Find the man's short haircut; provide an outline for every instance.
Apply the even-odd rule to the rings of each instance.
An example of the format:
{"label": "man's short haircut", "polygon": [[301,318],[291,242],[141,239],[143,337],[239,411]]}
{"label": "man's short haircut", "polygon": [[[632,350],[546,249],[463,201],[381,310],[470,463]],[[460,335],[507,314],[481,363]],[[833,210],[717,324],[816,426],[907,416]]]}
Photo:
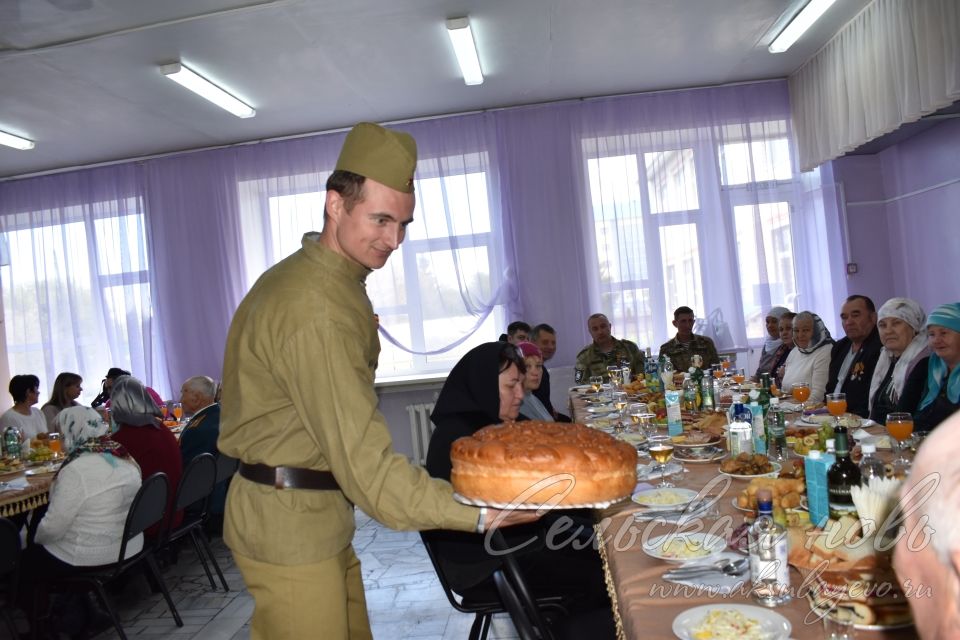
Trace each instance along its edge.
{"label": "man's short haircut", "polygon": [[12,377],[9,385],[8,390],[15,402],[22,402],[26,400],[27,394],[32,389],[39,389],[39,378],[31,374],[25,374],[23,375],[16,375]]}
{"label": "man's short haircut", "polygon": [[205,376],[194,376],[185,381],[183,385],[188,390],[200,393],[205,397],[215,398],[217,394],[217,383],[212,378]]}
{"label": "man's short haircut", "polygon": [[[348,212],[352,210],[355,205],[363,199],[363,188],[366,177],[352,172],[341,170],[336,170],[328,177],[325,188],[329,191],[334,191],[340,194],[344,201],[345,208]],[[328,215],[325,209],[324,216]]]}
{"label": "man's short haircut", "polygon": [[792,321],[797,315],[797,313],[790,311],[788,311],[782,315],[780,319],[781,321],[785,319],[792,322]]}
{"label": "man's short haircut", "polygon": [[509,324],[507,328],[507,332],[510,337],[514,336],[517,332],[521,330],[525,332],[529,335],[531,328],[529,324],[523,321],[514,321]]}
{"label": "man's short haircut", "polygon": [[693,310],[687,306],[680,306],[674,311],[673,316],[675,321],[680,315],[695,315]]}
{"label": "man's short haircut", "polygon": [[533,327],[531,331],[530,336],[533,340],[537,340],[542,332],[551,334],[556,336],[556,331],[551,325],[544,323],[540,323]]}
{"label": "man's short haircut", "polygon": [[875,313],[876,309],[875,305],[871,298],[867,296],[859,294],[854,294],[847,297],[845,301],[847,303],[856,301],[857,300],[863,300],[867,308],[870,313]]}
{"label": "man's short haircut", "polygon": [[594,319],[601,318],[606,319],[609,323],[609,320],[605,314],[601,313],[594,313],[588,317],[588,323]]}

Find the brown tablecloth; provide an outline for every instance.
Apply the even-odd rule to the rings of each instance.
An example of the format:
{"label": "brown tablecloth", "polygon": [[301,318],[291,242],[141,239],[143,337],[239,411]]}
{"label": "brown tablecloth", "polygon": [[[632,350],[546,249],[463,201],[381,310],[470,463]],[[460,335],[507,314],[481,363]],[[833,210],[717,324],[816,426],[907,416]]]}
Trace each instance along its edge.
{"label": "brown tablecloth", "polygon": [[[12,491],[7,491],[0,493],[0,517],[9,517],[24,513],[46,504],[48,500],[48,493],[52,480],[52,476],[30,479],[29,484],[26,488]],[[21,471],[20,475],[5,479],[6,482],[25,476]]]}
{"label": "brown tablecloth", "polygon": [[[608,587],[613,603],[619,639],[674,637],[672,624],[677,615],[690,608],[706,604],[757,604],[745,593],[736,592],[728,597],[701,592],[662,580],[661,575],[673,565],[647,556],[641,549],[641,540],[675,531],[677,526],[634,521],[633,515],[641,507],[631,502],[623,502],[599,514],[598,537]],[[750,481],[731,478],[731,482],[717,502],[721,517],[703,519],[704,531],[720,534],[724,529],[728,533],[744,521],[744,514],[733,507],[733,500]],[[796,598],[789,603],[773,610],[789,619],[793,629],[791,637],[798,639],[823,638],[823,627],[819,621],[805,620],[811,610],[805,598]],[[717,463],[687,463],[687,474],[671,477],[678,486],[699,490],[719,475]],[[916,631],[912,628],[896,630],[876,631],[858,631],[858,638],[868,639],[891,638],[916,638]],[[571,401],[574,419],[583,423],[586,416],[582,399],[573,394]],[[791,567],[791,587],[797,589],[803,581],[799,573]],[[710,495],[719,494],[719,490],[713,490]]]}

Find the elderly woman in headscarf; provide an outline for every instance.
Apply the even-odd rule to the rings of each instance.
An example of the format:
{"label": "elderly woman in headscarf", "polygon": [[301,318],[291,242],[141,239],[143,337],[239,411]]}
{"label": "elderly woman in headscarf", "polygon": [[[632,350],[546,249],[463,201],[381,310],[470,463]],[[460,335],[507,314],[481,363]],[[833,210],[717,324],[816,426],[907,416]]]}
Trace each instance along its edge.
{"label": "elderly woman in headscarf", "polygon": [[542,353],[538,346],[529,342],[521,342],[516,345],[523,356],[526,370],[523,382],[524,397],[520,407],[520,416],[527,419],[554,422],[554,417],[539,398],[533,393],[540,387],[543,375],[543,364]]}
{"label": "elderly woman in headscarf", "polygon": [[758,380],[760,375],[766,373],[774,375],[778,367],[777,362],[785,358],[790,348],[784,345],[780,334],[780,320],[784,314],[790,313],[788,308],[780,306],[775,306],[766,314],[765,323],[767,333],[755,376]]}
{"label": "elderly woman in headscarf", "polygon": [[884,303],[878,311],[878,331],[883,346],[871,380],[869,398],[870,418],[881,424],[885,424],[887,414],[896,410],[907,378],[919,361],[930,355],[926,336],[923,332],[927,315],[917,302],[907,298],[895,297]]}
{"label": "elderly woman in headscarf", "polygon": [[919,361],[908,377],[897,410],[914,413],[914,429],[917,433],[930,431],[960,408],[960,301],[941,305],[932,311],[926,321],[926,336],[931,353],[929,358]]}
{"label": "elderly woman in headscarf", "polygon": [[811,402],[823,402],[828,376],[833,341],[828,330],[818,315],[808,311],[797,313],[793,320],[793,336],[795,347],[790,353],[784,364],[784,371],[781,389],[789,394],[794,384],[801,383],[809,383]]}
{"label": "elderly woman in headscarf", "polygon": [[[449,480],[452,466],[450,454],[452,444],[458,438],[471,435],[480,428],[517,419],[524,394],[523,383],[526,367],[521,351],[512,343],[496,342],[479,345],[465,354],[449,373],[430,417],[436,428],[429,445],[426,467],[431,476]],[[610,613],[600,558],[591,545],[575,549],[569,544],[554,548],[546,548],[546,532],[558,517],[548,515],[538,522],[504,530],[504,535],[511,546],[523,546],[515,555],[535,597],[548,594],[571,596],[577,606],[588,609],[598,606]],[[444,531],[429,533],[441,567],[454,590],[458,592],[484,585],[493,588],[492,575],[502,561],[486,552],[483,535]],[[568,518],[566,540],[577,531]]]}
{"label": "elderly woman in headscarf", "polygon": [[[88,407],[77,406],[64,408],[56,417],[56,428],[62,435],[63,450],[67,456],[50,489],[48,507],[36,530],[34,541],[23,553],[20,574],[22,582],[21,593],[27,599],[35,592],[34,579],[71,576],[79,572],[78,568],[110,564],[118,560],[127,513],[141,485],[140,471],[136,463],[122,445],[111,439],[108,425],[103,422],[99,413]],[[75,633],[95,631],[110,621],[89,598],[62,596],[53,611],[52,627]],[[128,557],[141,552],[144,536],[139,535],[128,542],[124,555]],[[46,608],[46,598],[41,595],[41,611]],[[33,606],[33,602],[24,602],[25,609]]]}
{"label": "elderly woman in headscarf", "polygon": [[[111,392],[111,415],[119,428],[112,438],[124,445],[140,466],[143,479],[161,471],[166,474],[170,489],[168,497],[167,514],[173,510],[176,492],[182,473],[182,460],[177,439],[162,422],[162,414],[146,388],[138,379],[125,374],[114,381]],[[148,537],[159,535],[162,522],[145,530]],[[173,526],[179,525],[182,520],[182,510],[174,515]]]}

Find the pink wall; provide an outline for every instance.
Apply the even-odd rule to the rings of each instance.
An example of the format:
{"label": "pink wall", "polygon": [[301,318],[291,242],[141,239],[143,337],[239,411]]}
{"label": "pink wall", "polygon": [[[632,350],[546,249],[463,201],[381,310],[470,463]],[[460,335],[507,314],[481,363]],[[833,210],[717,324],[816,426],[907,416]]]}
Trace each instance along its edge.
{"label": "pink wall", "polygon": [[928,311],[940,303],[960,300],[960,148],[960,119],[942,123],[873,156],[853,156],[837,159],[832,165],[835,180],[843,185],[851,243],[851,260],[859,264],[859,273],[847,278],[847,292],[869,294],[878,305],[892,296],[901,295],[917,299]]}

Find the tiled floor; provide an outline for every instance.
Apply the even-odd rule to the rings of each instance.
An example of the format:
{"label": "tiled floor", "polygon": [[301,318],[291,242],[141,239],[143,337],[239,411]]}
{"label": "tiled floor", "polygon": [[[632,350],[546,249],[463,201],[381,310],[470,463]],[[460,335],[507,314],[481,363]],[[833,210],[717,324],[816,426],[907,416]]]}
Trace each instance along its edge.
{"label": "tiled floor", "polygon": [[[380,640],[411,638],[418,640],[466,640],[474,616],[455,611],[445,597],[417,533],[408,533],[389,530],[358,511],[354,545],[362,565],[369,612],[374,638]],[[212,545],[231,588],[229,593],[212,590],[191,548],[184,548],[180,553],[178,563],[165,571],[164,575],[185,625],[176,627],[161,596],[150,592],[145,581],[137,577],[121,595],[113,597],[129,637],[149,639],[246,640],[249,636],[249,623],[253,609],[253,600],[243,587],[241,577],[228,550],[219,538]],[[517,638],[512,622],[506,616],[496,616],[489,637],[498,640]],[[97,640],[118,638],[113,630],[98,636]],[[4,629],[0,629],[0,639],[8,638]]]}

